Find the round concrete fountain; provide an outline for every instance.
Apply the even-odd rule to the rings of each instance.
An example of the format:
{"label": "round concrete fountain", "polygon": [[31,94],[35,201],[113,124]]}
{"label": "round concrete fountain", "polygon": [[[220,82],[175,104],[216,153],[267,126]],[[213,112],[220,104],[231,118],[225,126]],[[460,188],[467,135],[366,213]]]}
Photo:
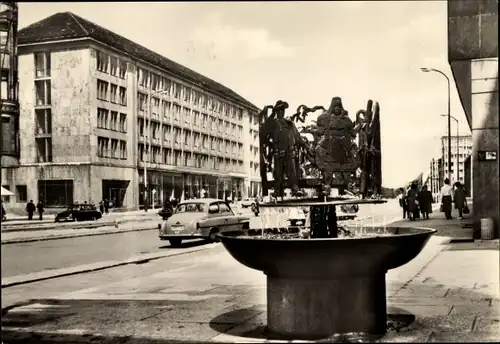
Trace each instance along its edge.
{"label": "round concrete fountain", "polygon": [[[267,326],[270,333],[286,339],[302,339],[311,340],[331,337],[338,334],[382,335],[386,333],[387,321],[386,298],[386,283],[385,276],[388,270],[396,268],[409,262],[419,254],[435,230],[424,228],[368,227],[349,228],[350,235],[325,238],[294,238],[280,239],[276,237],[266,238],[266,228],[226,232],[219,234],[220,240],[229,253],[240,263],[250,268],[261,271],[267,276]],[[376,200],[353,200],[347,201],[313,202],[273,205],[277,207],[306,206],[324,208],[323,214],[328,214],[328,209],[334,209],[337,205],[349,203],[381,203]],[[324,219],[317,224],[311,218],[311,226],[335,226],[336,230],[338,225]],[[323,234],[328,230],[323,227]]]}

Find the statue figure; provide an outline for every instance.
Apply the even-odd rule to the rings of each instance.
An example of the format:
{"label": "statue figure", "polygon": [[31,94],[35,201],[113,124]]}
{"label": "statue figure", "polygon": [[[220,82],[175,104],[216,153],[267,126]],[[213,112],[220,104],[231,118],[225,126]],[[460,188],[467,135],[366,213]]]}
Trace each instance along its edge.
{"label": "statue figure", "polygon": [[342,105],[341,97],[333,97],[329,109],[323,112],[317,119],[317,133],[321,137],[315,148],[315,160],[316,166],[323,172],[324,193],[329,194],[334,175],[338,178],[343,179],[343,183],[347,184],[351,173],[355,171],[357,167],[356,156],[353,144],[353,140],[357,134],[354,131],[354,124],[348,116]]}

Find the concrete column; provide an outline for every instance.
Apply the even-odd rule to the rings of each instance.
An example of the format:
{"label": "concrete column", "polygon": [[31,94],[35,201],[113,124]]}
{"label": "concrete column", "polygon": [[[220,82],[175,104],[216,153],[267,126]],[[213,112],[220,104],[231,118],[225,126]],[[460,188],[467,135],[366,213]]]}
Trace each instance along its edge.
{"label": "concrete column", "polygon": [[[473,207],[475,228],[479,230],[480,218],[494,218],[497,230],[500,220],[499,156],[499,119],[498,96],[498,59],[471,60],[472,120],[472,136],[473,140],[472,163]],[[496,161],[479,161],[478,154],[482,151],[494,151],[497,156]]]}

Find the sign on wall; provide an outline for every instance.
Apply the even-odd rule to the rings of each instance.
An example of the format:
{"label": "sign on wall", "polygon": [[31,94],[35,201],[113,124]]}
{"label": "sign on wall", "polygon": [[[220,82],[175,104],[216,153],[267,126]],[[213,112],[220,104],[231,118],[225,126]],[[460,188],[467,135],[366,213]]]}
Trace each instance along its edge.
{"label": "sign on wall", "polygon": [[496,161],[497,159],[497,152],[495,151],[478,151],[478,161],[482,162],[487,161]]}

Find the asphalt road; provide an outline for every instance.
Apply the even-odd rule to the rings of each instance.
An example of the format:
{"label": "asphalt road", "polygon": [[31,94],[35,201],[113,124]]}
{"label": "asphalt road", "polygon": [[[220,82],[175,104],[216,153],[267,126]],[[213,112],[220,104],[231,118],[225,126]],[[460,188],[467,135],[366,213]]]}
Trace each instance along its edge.
{"label": "asphalt road", "polygon": [[[3,245],[1,255],[1,272],[3,277],[9,277],[48,270],[107,261],[120,261],[141,254],[158,252],[170,249],[168,241],[159,241],[157,229],[155,230],[83,237],[15,244]],[[399,213],[399,206],[392,201],[385,204],[377,205],[361,205],[358,214],[359,218],[375,217],[375,221],[389,220]],[[255,228],[260,226],[258,218],[251,216],[251,226]],[[245,215],[251,215],[250,210],[244,209],[240,211]],[[370,224],[372,218],[363,222]]]}

